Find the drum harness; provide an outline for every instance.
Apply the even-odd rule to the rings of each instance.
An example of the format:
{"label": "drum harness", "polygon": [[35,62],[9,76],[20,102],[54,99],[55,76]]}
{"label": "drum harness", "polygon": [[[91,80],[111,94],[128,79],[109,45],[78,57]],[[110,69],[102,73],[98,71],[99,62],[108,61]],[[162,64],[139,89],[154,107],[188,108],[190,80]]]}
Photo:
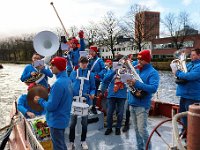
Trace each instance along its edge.
{"label": "drum harness", "polygon": [[85,80],[89,80],[91,70],[90,72],[88,69],[87,76],[88,77],[80,77],[79,74],[79,70],[78,68],[77,73],[76,79],[79,79],[81,81],[80,86],[79,92],[79,96],[75,96],[73,97],[74,101],[78,102],[82,102],[82,103],[86,102],[86,98],[84,97],[83,96],[83,92],[82,94],[84,83]]}

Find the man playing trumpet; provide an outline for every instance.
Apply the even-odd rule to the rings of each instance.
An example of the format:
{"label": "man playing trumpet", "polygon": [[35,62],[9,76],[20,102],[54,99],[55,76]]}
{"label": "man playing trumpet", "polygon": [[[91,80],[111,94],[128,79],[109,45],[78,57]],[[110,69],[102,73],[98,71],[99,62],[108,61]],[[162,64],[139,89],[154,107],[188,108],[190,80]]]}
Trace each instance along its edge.
{"label": "man playing trumpet", "polygon": [[[129,86],[132,86],[140,91],[142,90],[146,93],[145,96],[139,97],[133,94],[129,91],[128,94],[128,104],[130,105],[131,109],[131,114],[133,121],[137,142],[137,148],[140,149],[145,149],[145,146],[149,136],[147,129],[147,123],[148,115],[151,104],[152,94],[156,92],[158,88],[159,82],[159,75],[158,73],[153,67],[150,63],[151,59],[151,55],[149,50],[144,50],[140,52],[139,53],[137,57],[138,59],[138,73],[143,82],[143,83],[138,80],[135,79],[129,80],[127,82]],[[151,146],[148,148],[151,149]]]}

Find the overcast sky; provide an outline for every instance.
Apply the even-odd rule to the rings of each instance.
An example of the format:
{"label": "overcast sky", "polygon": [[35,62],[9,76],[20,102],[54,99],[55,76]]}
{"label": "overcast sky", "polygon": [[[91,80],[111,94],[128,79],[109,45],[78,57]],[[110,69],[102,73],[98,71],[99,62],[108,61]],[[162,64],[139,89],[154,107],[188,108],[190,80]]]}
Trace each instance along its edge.
{"label": "overcast sky", "polygon": [[136,3],[147,6],[150,10],[155,11],[161,11],[161,17],[163,17],[166,13],[173,12],[177,13],[181,11],[186,11],[190,14],[193,21],[199,22],[200,18],[200,0],[0,0],[0,16],[1,20],[0,27],[0,33],[1,37],[13,35],[18,35],[22,34],[27,33],[39,32],[43,30],[48,30],[52,29],[56,27],[61,27],[60,23],[50,3],[50,2],[54,2],[54,6],[55,6],[66,28],[74,25],[79,27],[83,25],[87,25],[91,21],[98,22],[105,15],[107,11],[113,11],[117,17],[123,17],[128,10],[130,6]]}

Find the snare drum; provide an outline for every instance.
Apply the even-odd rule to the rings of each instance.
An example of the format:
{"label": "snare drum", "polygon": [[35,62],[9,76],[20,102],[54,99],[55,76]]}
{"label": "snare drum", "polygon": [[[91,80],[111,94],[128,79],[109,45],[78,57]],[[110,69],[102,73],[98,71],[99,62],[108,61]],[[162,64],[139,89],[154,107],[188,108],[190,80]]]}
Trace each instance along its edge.
{"label": "snare drum", "polygon": [[85,103],[77,102],[74,101],[72,104],[72,114],[79,116],[87,116],[88,114],[89,109],[89,105]]}

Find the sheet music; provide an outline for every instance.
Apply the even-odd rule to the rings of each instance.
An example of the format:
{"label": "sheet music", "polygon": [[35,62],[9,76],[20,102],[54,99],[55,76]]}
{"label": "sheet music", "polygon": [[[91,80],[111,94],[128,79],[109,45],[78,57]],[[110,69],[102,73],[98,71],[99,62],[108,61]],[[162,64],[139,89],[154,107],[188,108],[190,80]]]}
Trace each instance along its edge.
{"label": "sheet music", "polygon": [[129,80],[133,79],[133,76],[130,74],[120,74],[121,81],[124,83],[128,82],[126,81]]}
{"label": "sheet music", "polygon": [[114,70],[122,68],[122,65],[117,62],[113,62],[113,70]]}
{"label": "sheet music", "polygon": [[68,50],[70,49],[70,48],[68,44],[62,43],[61,44],[61,50],[65,50],[63,51]]}
{"label": "sheet music", "polygon": [[88,52],[86,51],[79,51],[80,57],[84,56],[82,57],[88,57]]}
{"label": "sheet music", "polygon": [[36,60],[38,61],[34,61],[33,66],[36,67],[40,66],[44,66],[44,60]]}

